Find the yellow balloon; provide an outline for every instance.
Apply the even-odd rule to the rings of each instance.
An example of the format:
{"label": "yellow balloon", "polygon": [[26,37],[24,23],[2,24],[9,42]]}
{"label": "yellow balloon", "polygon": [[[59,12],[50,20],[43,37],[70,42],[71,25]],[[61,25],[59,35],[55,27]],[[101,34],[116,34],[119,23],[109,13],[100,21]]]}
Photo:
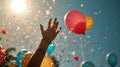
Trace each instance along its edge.
{"label": "yellow balloon", "polygon": [[[49,56],[45,56],[40,67],[54,67],[54,63],[51,57]],[[27,67],[27,64],[31,57],[33,53],[29,52],[27,52],[24,56],[22,60],[22,67]]]}
{"label": "yellow balloon", "polygon": [[94,21],[92,17],[87,15],[85,16],[86,22],[86,31],[90,30],[93,26],[94,25]]}
{"label": "yellow balloon", "polygon": [[22,67],[27,67],[27,64],[31,57],[33,53],[32,52],[28,52],[23,56],[22,63]]}
{"label": "yellow balloon", "polygon": [[45,56],[40,67],[54,67],[54,63],[51,57],[49,56]]}
{"label": "yellow balloon", "polygon": [[9,64],[8,67],[17,67],[17,65],[15,64]]}

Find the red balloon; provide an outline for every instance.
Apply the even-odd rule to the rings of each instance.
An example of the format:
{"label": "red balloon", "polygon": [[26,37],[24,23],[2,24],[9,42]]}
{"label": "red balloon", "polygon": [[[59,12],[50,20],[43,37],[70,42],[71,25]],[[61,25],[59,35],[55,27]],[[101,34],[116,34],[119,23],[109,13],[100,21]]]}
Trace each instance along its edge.
{"label": "red balloon", "polygon": [[84,33],[86,29],[86,22],[85,17],[80,11],[76,10],[72,10],[68,12],[67,12],[64,18],[64,21],[66,25],[69,30],[76,34],[84,34]]}

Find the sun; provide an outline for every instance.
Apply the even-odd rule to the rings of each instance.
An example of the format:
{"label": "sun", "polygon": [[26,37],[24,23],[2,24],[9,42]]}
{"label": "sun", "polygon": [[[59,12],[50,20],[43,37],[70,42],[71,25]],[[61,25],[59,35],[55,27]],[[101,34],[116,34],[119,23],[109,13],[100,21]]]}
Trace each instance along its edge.
{"label": "sun", "polygon": [[22,12],[26,9],[26,5],[25,0],[12,0],[10,7],[13,11],[18,12]]}

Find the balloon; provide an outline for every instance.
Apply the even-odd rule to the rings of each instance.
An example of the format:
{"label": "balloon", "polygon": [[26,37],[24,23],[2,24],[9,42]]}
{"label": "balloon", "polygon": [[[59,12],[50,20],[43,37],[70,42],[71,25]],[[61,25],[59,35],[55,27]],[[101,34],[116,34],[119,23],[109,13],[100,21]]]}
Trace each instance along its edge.
{"label": "balloon", "polygon": [[49,56],[45,56],[40,67],[54,67],[54,63],[51,57]]}
{"label": "balloon", "polygon": [[47,52],[48,56],[49,55],[55,50],[55,45],[54,44],[50,44],[48,47]]}
{"label": "balloon", "polygon": [[4,60],[5,58],[5,52],[4,54],[5,50],[5,49],[0,47],[0,63],[1,65]]}
{"label": "balloon", "polygon": [[22,67],[27,67],[27,64],[31,57],[33,53],[32,52],[28,52],[24,54],[26,55],[23,56],[22,63]]}
{"label": "balloon", "polygon": [[107,61],[111,67],[115,67],[117,64],[118,58],[116,54],[112,53],[108,53],[106,56],[106,59]]}
{"label": "balloon", "polygon": [[90,61],[83,61],[80,66],[81,67],[95,67],[95,65]]}
{"label": "balloon", "polygon": [[14,63],[12,63],[7,66],[9,67],[16,67],[18,66]]}
{"label": "balloon", "polygon": [[22,49],[22,50],[18,52],[16,60],[18,67],[22,67],[22,63],[21,65],[22,59],[23,57],[26,52],[29,52],[25,49]]}
{"label": "balloon", "polygon": [[[54,67],[54,63],[51,57],[52,56],[45,56],[40,66],[41,67]],[[24,56],[22,60],[22,67],[27,67],[27,64],[31,57],[33,53],[29,52],[27,52]]]}
{"label": "balloon", "polygon": [[87,15],[85,16],[86,22],[86,31],[87,31],[93,27],[94,23],[94,21],[92,17]]}
{"label": "balloon", "polygon": [[72,10],[68,12],[67,12],[64,18],[64,21],[66,25],[69,30],[76,34],[84,34],[86,29],[86,22],[85,17],[80,11],[76,10]]}

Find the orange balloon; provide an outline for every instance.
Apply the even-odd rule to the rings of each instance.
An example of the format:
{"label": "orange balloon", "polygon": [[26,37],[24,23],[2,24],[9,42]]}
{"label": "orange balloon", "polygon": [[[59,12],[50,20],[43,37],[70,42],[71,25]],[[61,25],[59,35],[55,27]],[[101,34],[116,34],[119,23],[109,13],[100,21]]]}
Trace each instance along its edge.
{"label": "orange balloon", "polygon": [[93,26],[94,25],[94,21],[92,17],[88,15],[85,16],[86,22],[86,31],[90,30]]}
{"label": "orange balloon", "polygon": [[33,53],[32,52],[28,52],[23,56],[22,63],[22,67],[27,67],[27,64],[31,57]]}

